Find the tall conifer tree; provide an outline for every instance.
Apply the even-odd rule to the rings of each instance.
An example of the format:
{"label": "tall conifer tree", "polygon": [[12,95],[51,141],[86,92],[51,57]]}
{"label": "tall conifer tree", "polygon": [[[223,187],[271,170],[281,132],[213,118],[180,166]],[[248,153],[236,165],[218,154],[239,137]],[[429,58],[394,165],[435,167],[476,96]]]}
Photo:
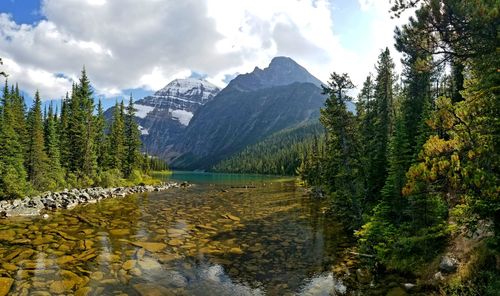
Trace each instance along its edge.
{"label": "tall conifer tree", "polygon": [[131,96],[127,108],[127,112],[125,116],[125,151],[124,170],[124,174],[127,178],[131,174],[133,170],[139,168],[140,162],[140,147],[141,143],[140,138],[140,134],[137,123],[135,119],[135,112],[132,95]]}
{"label": "tall conifer tree", "polygon": [[46,174],[48,171],[48,159],[45,150],[43,123],[40,96],[38,90],[35,95],[35,99],[34,104],[28,115],[28,133],[27,152],[26,165],[27,163],[28,178],[33,187],[38,190],[44,190],[47,181]]}
{"label": "tall conifer tree", "polygon": [[50,189],[55,189],[59,188],[64,185],[64,172],[61,166],[60,158],[61,158],[59,141],[60,137],[58,133],[58,127],[56,114],[54,114],[52,103],[50,103],[48,111],[47,116],[45,120],[45,149],[48,159],[49,176],[51,180]]}
{"label": "tall conifer tree", "polygon": [[104,112],[101,101],[99,98],[97,109],[97,113],[95,119],[95,143],[94,147],[97,160],[97,166],[99,171],[105,171],[109,163],[107,155],[108,155],[108,149],[107,145],[108,143],[106,133],[106,121],[104,116]]}
{"label": "tall conifer tree", "polygon": [[124,110],[124,106],[123,102],[119,103],[117,102],[114,109],[113,119],[110,130],[109,141],[109,146],[110,168],[119,169],[117,170],[123,171],[123,167],[125,156],[125,139]]}

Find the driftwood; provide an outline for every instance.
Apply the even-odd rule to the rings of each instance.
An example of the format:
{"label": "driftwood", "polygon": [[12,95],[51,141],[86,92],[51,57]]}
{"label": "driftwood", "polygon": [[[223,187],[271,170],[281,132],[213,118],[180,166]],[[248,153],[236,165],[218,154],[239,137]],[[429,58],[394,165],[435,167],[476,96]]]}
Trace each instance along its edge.
{"label": "driftwood", "polygon": [[374,255],[366,254],[355,252],[350,251],[349,253],[353,255],[364,257],[371,258],[375,258],[375,256]]}

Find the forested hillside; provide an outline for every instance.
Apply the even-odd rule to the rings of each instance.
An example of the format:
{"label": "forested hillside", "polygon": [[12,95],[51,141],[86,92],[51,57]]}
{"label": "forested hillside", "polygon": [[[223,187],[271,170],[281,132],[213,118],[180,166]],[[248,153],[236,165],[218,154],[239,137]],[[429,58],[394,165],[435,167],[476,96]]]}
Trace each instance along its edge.
{"label": "forested hillside", "polygon": [[213,167],[213,171],[220,172],[243,173],[252,173],[282,175],[293,175],[297,174],[297,169],[300,167],[307,155],[311,154],[319,146],[324,146],[324,129],[319,122],[315,122],[280,131],[272,135],[257,143],[246,148],[241,152],[229,158],[222,161]]}
{"label": "forested hillside", "polygon": [[[358,241],[358,248],[367,264],[384,270],[395,271],[417,275],[424,280],[449,279],[441,292],[452,295],[494,295],[500,288],[498,265],[500,245],[499,154],[499,113],[500,57],[498,49],[499,9],[498,1],[457,1],[453,0],[407,1],[400,0],[395,2],[393,9],[395,17],[410,7],[419,7],[414,18],[395,31],[396,49],[403,54],[403,72],[398,76],[388,48],[380,53],[373,75],[368,75],[357,100],[356,116],[346,110],[346,103],[354,99],[348,95],[353,86],[348,74],[332,74],[326,90],[329,96],[321,113],[321,121],[327,130],[326,152],[319,157],[311,158],[312,168],[320,168],[319,176],[306,169],[301,177],[311,184],[317,184],[326,189],[337,213],[344,218],[347,227],[353,230]],[[433,277],[432,262],[446,252],[462,268],[460,273],[444,278],[440,272]],[[468,249],[463,246],[474,243],[476,247]],[[467,243],[454,245],[459,238]],[[471,237],[475,237],[476,241],[467,241]]]}
{"label": "forested hillside", "polygon": [[0,199],[6,199],[20,197],[37,192],[67,188],[95,186],[115,186],[143,182],[148,177],[143,174],[153,167],[164,169],[163,162],[155,158],[145,157],[141,152],[140,132],[134,118],[135,110],[131,96],[128,106],[117,104],[110,126],[105,123],[101,101],[95,106],[90,83],[84,69],[80,79],[63,101],[60,113],[51,106],[46,111],[42,110],[42,104],[39,93],[35,93],[33,106],[26,111],[25,101],[21,94],[17,85],[10,86],[6,80],[0,105]]}

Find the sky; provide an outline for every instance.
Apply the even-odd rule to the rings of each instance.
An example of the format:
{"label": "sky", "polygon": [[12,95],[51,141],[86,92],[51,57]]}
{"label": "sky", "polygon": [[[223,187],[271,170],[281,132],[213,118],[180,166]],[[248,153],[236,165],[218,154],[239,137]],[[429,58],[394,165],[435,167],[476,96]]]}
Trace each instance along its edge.
{"label": "sky", "polygon": [[114,103],[117,98],[133,95],[137,100],[159,89],[175,78],[201,77],[223,88],[236,74],[250,72],[257,66],[264,69],[274,56],[289,56],[325,83],[332,72],[348,72],[358,90],[367,75],[372,72],[380,51],[388,46],[399,70],[400,55],[393,48],[393,31],[396,26],[406,22],[407,18],[390,19],[388,0],[140,0],[0,0],[0,56],[3,60],[2,70],[8,73],[10,82],[17,82],[28,98],[38,89],[43,100],[58,100],[68,92],[84,66],[94,88],[95,96],[103,99],[106,106]]}

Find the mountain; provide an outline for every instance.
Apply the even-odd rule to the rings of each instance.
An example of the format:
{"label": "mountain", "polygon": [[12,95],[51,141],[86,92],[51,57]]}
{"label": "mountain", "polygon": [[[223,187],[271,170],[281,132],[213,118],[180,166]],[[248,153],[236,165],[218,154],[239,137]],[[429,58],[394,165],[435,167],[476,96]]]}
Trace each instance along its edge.
{"label": "mountain", "polygon": [[257,67],[250,73],[239,75],[231,81],[228,87],[242,91],[249,91],[278,86],[288,85],[294,82],[309,82],[321,88],[322,82],[312,75],[304,68],[298,64],[292,59],[288,57],[274,57],[271,61],[268,67],[263,70]]}
{"label": "mountain", "polygon": [[[169,147],[183,136],[186,128],[189,124],[195,112],[201,107],[212,100],[219,93],[220,89],[214,85],[206,81],[197,79],[176,79],[169,83],[163,88],[153,94],[135,102],[136,114],[136,118],[141,130],[144,150],[151,154],[165,158],[170,151]],[[106,117],[110,119],[113,113],[111,108],[106,111]]]}
{"label": "mountain", "polygon": [[274,133],[284,129],[293,127],[318,118],[320,109],[324,104],[325,98],[320,87],[321,82],[301,66],[291,59],[286,57],[275,57],[266,69],[255,68],[253,72],[237,76],[212,100],[198,109],[179,141],[169,149],[181,155],[173,160],[173,167],[188,169],[208,169],[221,160],[242,150],[249,145],[253,144]]}

